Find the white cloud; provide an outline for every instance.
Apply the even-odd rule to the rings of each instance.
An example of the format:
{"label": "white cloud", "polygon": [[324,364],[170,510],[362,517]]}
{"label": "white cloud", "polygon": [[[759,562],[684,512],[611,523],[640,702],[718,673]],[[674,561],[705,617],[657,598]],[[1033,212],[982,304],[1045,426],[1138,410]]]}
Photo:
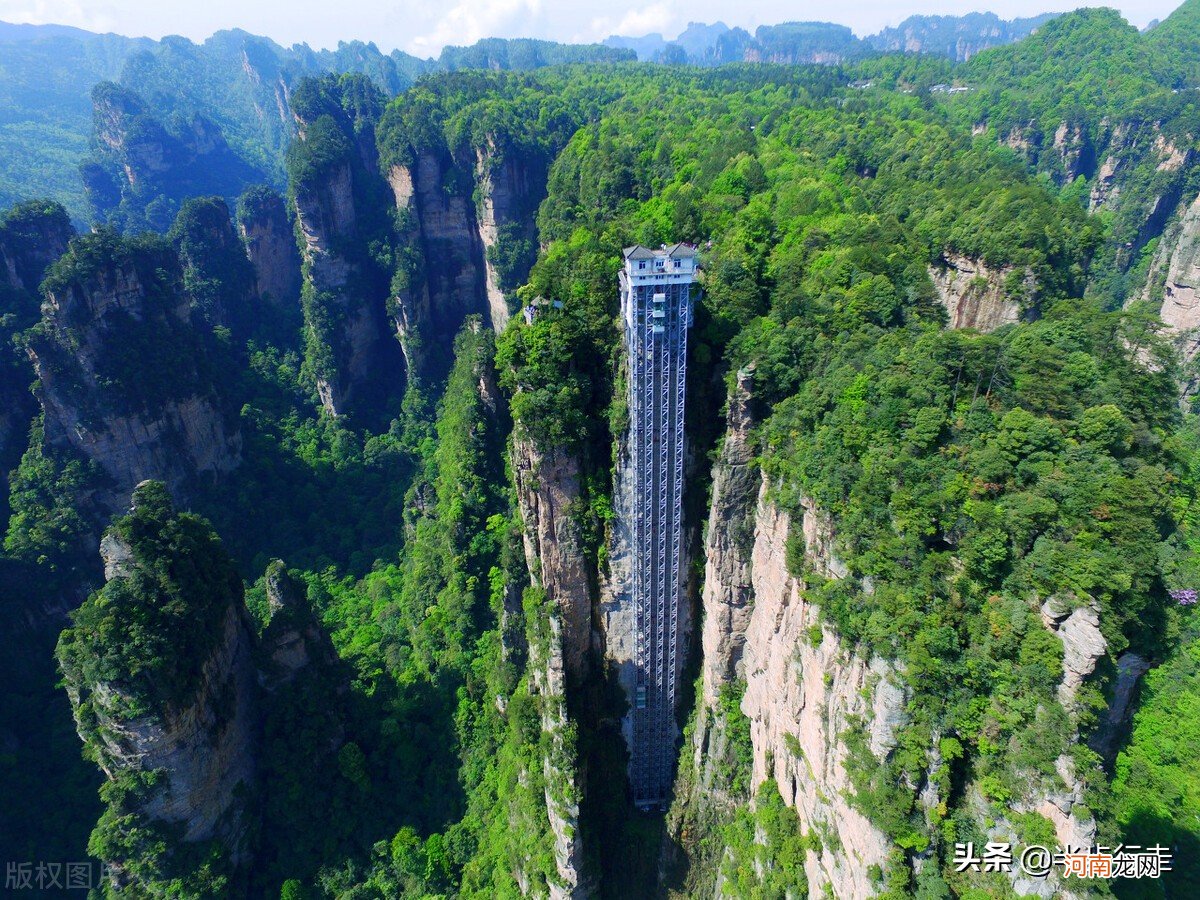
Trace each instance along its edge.
{"label": "white cloud", "polygon": [[502,36],[513,36],[529,30],[542,13],[544,0],[461,0],[437,21],[432,31],[413,38],[409,43],[410,52],[420,55],[436,55],[444,45],[469,45],[485,37]]}
{"label": "white cloud", "polygon": [[110,7],[103,4],[74,2],[70,0],[0,0],[0,21],[34,24],[65,24],[97,32],[113,31],[117,26],[118,18]]}
{"label": "white cloud", "polygon": [[673,37],[679,30],[680,16],[674,2],[661,2],[646,6],[637,6],[627,11],[619,19],[614,16],[605,16],[593,18],[589,24],[590,32],[582,40],[599,40],[611,35],[617,35],[637,37],[651,33],[660,33]]}

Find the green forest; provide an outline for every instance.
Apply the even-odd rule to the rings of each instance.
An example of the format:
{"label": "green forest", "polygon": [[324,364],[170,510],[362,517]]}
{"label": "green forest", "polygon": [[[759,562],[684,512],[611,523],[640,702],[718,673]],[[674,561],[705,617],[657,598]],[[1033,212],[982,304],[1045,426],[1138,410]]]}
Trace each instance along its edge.
{"label": "green forest", "polygon": [[[97,75],[90,150],[79,108],[37,133],[80,168],[82,188],[2,153],[0,239],[0,517],[0,674],[0,855],[15,861],[91,859],[109,873],[90,896],[147,898],[646,897],[1186,898],[1200,895],[1200,428],[1194,334],[1167,301],[1199,308],[1200,0],[1143,33],[1109,9],[1077,10],[967,60],[853,48],[838,65],[636,63],[630,50],[519,40],[448,49],[436,63],[345,45],[336,53],[258,43],[253,66],[285,72],[287,121],[255,120],[231,35],[129,48],[110,35],[82,44]],[[694,244],[703,267],[688,345],[684,529],[688,615],[673,802],[649,813],[630,802],[617,620],[625,559],[630,371],[618,291],[623,247]],[[1160,879],[1025,880],[955,867],[956,843],[1060,846],[1082,833],[1100,846],[1169,847],[1175,866]],[[743,662],[714,689],[710,627],[752,660],[780,659],[816,714]],[[787,522],[780,621],[755,619],[770,566],[767,514]],[[747,597],[741,626],[713,601],[730,580]],[[881,751],[880,681],[901,697]],[[812,720],[829,755],[812,758]]]}

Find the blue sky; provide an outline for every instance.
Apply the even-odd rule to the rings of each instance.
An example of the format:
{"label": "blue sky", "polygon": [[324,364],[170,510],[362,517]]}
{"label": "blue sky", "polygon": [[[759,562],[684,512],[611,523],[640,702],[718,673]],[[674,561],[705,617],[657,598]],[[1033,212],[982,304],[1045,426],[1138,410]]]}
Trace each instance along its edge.
{"label": "blue sky", "polygon": [[[286,45],[304,41],[315,47],[334,47],[339,40],[372,40],[385,51],[397,48],[423,56],[436,55],[445,44],[469,44],[483,37],[536,37],[575,42],[599,40],[610,34],[639,35],[656,31],[673,38],[690,21],[721,21],[753,30],[758,25],[801,20],[832,21],[847,25],[861,36],[898,23],[912,13],[957,14],[989,8],[1005,19],[1048,11],[1065,11],[1089,4],[1051,0],[1006,0],[1001,4],[949,0],[849,0],[837,3],[793,2],[781,0],[525,0],[214,0],[180,2],[157,0],[0,0],[0,21],[68,24],[92,30],[156,37],[177,33],[198,41],[219,29],[235,27],[266,35]],[[1167,16],[1178,4],[1177,0],[1135,0],[1112,4],[1138,27]]]}

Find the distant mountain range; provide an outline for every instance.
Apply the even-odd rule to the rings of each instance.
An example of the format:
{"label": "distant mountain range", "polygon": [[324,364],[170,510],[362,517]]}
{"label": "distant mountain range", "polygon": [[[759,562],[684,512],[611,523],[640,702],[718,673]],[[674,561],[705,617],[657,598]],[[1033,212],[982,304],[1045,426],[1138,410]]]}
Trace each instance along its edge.
{"label": "distant mountain range", "polygon": [[656,34],[639,37],[612,36],[601,44],[567,44],[531,39],[486,39],[467,47],[447,46],[436,59],[424,59],[396,50],[386,53],[368,41],[339,42],[335,49],[314,50],[304,43],[288,47],[238,29],[218,32],[200,44],[176,35],[157,40],[95,33],[65,25],[0,24],[0,207],[28,197],[50,197],[63,203],[78,223],[90,218],[79,167],[97,147],[93,135],[93,88],[109,81],[138,96],[132,101],[164,131],[191,142],[196,134],[217,136],[228,145],[230,166],[250,166],[276,187],[283,184],[283,154],[296,128],[287,111],[289,91],[302,77],[330,72],[366,73],[389,96],[399,94],[426,72],[466,69],[525,70],[559,64],[646,61],[710,66],[736,62],[791,64],[839,64],[881,52],[925,52],[963,61],[981,50],[1020,39],[1052,16],[1004,21],[989,12],[956,17],[913,16],[899,26],[862,39],[843,26],[813,21],[759,27],[754,34],[720,23],[693,23],[673,41]]}
{"label": "distant mountain range", "polygon": [[975,13],[958,16],[911,16],[897,26],[863,38],[856,37],[848,27],[824,22],[794,22],[759,27],[753,34],[742,28],[731,28],[722,22],[710,24],[692,22],[675,40],[667,40],[658,32],[639,37],[611,36],[603,42],[604,46],[635,51],[640,61],[716,65],[735,62],[767,62],[789,64],[835,64],[881,52],[921,52],[945,56],[961,62],[985,49],[1010,43],[1026,36],[1058,14],[1048,13],[1034,17],[1002,20],[995,13]]}
{"label": "distant mountain range", "polygon": [[365,73],[390,96],[402,92],[426,71],[463,69],[531,69],[555,64],[633,61],[633,52],[597,45],[570,45],[530,39],[484,40],[470,47],[447,47],[437,60],[420,58],[398,51],[383,53],[374,43],[342,42],[334,50],[315,50],[304,44],[288,47],[238,29],[218,32],[200,44],[175,35],[156,40],[95,33],[61,25],[0,24],[0,208],[28,197],[50,197],[63,203],[78,222],[88,218],[79,166],[90,150],[93,127],[92,91],[98,83],[111,81],[138,94],[145,113],[157,117],[169,131],[188,131],[197,115],[215,125],[236,154],[278,186],[283,183],[283,153],[295,129],[286,105],[290,89],[304,76],[333,72]]}

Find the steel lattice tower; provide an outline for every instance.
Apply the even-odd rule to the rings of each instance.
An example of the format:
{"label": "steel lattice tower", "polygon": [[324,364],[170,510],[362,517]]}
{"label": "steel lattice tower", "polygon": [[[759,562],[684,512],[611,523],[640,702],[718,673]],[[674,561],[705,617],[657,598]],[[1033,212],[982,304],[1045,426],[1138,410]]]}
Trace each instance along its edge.
{"label": "steel lattice tower", "polygon": [[630,777],[636,806],[645,808],[665,805],[671,790],[675,757],[675,704],[681,657],[679,650],[682,567],[681,540],[687,333],[692,321],[693,286],[697,272],[695,249],[679,244],[657,250],[636,246],[625,249],[620,282],[626,341],[630,361],[629,406],[631,420],[630,447],[633,465],[632,586],[636,617],[636,693],[633,699]]}

